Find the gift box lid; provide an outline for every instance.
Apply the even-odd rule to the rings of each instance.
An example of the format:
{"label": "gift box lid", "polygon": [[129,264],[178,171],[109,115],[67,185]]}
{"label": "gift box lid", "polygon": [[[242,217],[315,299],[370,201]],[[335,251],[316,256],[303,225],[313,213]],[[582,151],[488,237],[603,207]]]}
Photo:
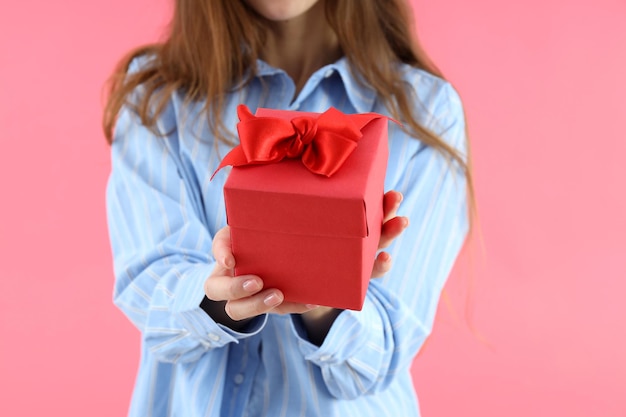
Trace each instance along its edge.
{"label": "gift box lid", "polygon": [[[380,202],[385,166],[373,162],[378,158],[386,158],[386,134],[387,118],[374,120],[362,129],[363,136],[354,151],[339,170],[330,177],[312,173],[298,159],[288,159],[274,164],[233,167],[224,187],[228,223],[233,227],[257,230],[270,230],[277,233],[302,234],[306,235],[363,238],[369,235],[368,226],[380,215],[381,207],[368,207],[368,202]],[[259,109],[256,116],[269,116],[290,119],[298,115],[317,115],[312,113]],[[237,200],[237,205],[228,203]]]}

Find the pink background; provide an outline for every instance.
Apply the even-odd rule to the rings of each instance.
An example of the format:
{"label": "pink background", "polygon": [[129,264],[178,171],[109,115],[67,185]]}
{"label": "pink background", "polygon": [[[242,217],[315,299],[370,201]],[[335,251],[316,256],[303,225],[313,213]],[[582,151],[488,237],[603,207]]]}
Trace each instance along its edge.
{"label": "pink background", "polygon": [[[429,52],[464,97],[471,128],[484,251],[477,245],[463,256],[446,291],[452,307],[440,306],[437,328],[413,368],[425,416],[626,416],[626,243],[626,165],[623,157],[626,153],[626,2],[622,0],[530,0],[522,3],[493,0],[415,1],[420,33]],[[157,38],[167,19],[169,0],[50,1],[24,0],[4,5],[0,14],[0,261],[0,416],[116,416],[125,415],[138,359],[138,333],[111,303],[112,272],[104,212],[104,187],[109,168],[108,149],[100,132],[101,86],[115,62],[129,47]]]}

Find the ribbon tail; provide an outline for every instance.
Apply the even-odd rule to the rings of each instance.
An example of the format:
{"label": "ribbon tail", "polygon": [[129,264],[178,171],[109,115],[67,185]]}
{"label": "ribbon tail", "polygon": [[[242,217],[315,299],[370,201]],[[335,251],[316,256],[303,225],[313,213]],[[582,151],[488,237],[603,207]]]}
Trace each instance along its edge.
{"label": "ribbon tail", "polygon": [[375,113],[362,113],[358,114],[350,114],[349,116],[352,122],[361,130],[371,122],[377,119],[383,118],[393,122],[400,126],[403,126],[400,122],[390,117]]}
{"label": "ribbon tail", "polygon": [[215,175],[224,167],[229,165],[232,166],[239,166],[247,164],[248,162],[246,157],[241,146],[237,146],[232,149],[229,153],[225,155],[220,164],[213,174],[211,175],[211,181]]}
{"label": "ribbon tail", "polygon": [[[333,107],[331,107],[319,117],[320,124],[328,125],[332,130],[341,129],[348,129],[348,130],[356,128],[360,131],[364,128],[371,122],[378,119],[383,118],[393,122],[402,127],[402,123],[390,117],[380,114],[371,112],[369,113],[365,113],[345,114],[341,112]],[[346,125],[348,119],[352,126]],[[336,126],[342,126],[339,128]]]}

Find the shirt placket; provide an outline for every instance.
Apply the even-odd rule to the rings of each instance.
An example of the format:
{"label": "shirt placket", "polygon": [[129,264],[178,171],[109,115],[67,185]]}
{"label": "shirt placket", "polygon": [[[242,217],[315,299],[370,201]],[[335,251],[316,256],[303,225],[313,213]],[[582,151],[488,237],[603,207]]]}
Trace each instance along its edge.
{"label": "shirt placket", "polygon": [[243,415],[248,406],[254,379],[258,369],[260,358],[259,351],[260,337],[258,335],[242,340],[239,344],[231,349],[228,360],[227,380],[225,382],[225,398],[231,397],[228,400],[229,412],[225,414],[229,417],[238,417]]}

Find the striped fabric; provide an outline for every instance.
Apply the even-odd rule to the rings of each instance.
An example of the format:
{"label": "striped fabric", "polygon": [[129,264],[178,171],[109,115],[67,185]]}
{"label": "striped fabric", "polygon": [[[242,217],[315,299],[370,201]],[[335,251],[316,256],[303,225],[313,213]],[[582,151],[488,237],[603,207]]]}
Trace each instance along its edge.
{"label": "striped fabric", "polygon": [[[255,319],[247,333],[238,333],[215,323],[199,306],[203,297],[203,283],[215,264],[211,256],[212,237],[226,222],[222,189],[229,169],[221,170],[212,181],[208,181],[229,146],[215,143],[199,103],[184,104],[182,95],[173,96],[157,127],[168,135],[159,138],[142,126],[130,111],[121,111],[112,150],[112,170],[107,190],[108,221],[114,260],[115,279],[114,302],[141,332],[141,359],[129,415],[135,417],[168,416],[188,417],[291,416],[391,417],[420,415],[408,368],[431,330],[440,293],[467,232],[465,179],[461,171],[448,165],[443,157],[390,123],[390,154],[385,188],[401,191],[405,197],[398,214],[409,216],[411,225],[389,249],[394,261],[392,271],[383,278],[371,282],[362,312],[345,311],[340,314],[320,348],[309,342],[297,317],[268,314]],[[259,74],[251,83],[226,96],[225,125],[234,131],[237,105],[244,102],[253,112],[259,107],[318,112],[333,106],[346,113],[369,112],[388,113],[371,88],[358,83],[351,73],[345,58],[314,73],[296,98],[294,83],[284,72],[259,61]],[[417,69],[402,67],[407,86],[416,92],[415,105],[423,124],[463,152],[465,148],[464,118],[460,99],[449,83]],[[134,68],[143,64],[137,59]]]}

